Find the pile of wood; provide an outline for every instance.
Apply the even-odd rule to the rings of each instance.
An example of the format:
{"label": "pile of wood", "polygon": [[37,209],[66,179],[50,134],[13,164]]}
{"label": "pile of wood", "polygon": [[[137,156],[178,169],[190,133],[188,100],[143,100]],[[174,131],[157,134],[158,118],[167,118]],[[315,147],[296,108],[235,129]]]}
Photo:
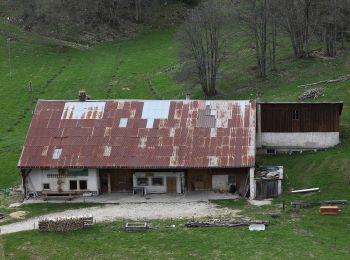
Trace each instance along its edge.
{"label": "pile of wood", "polygon": [[269,225],[269,221],[257,220],[244,219],[224,220],[213,219],[213,220],[193,221],[191,221],[185,224],[185,226],[190,228],[203,227],[234,227],[249,226],[252,224],[264,224],[265,226]]}
{"label": "pile of wood", "polygon": [[311,207],[315,206],[332,205],[345,205],[349,202],[346,200],[321,200],[319,201],[299,201],[293,202],[291,203],[292,207],[292,208],[297,209]]}
{"label": "pile of wood", "polygon": [[38,224],[39,226],[39,230],[42,231],[48,231],[63,232],[77,230],[92,226],[93,224],[93,217],[91,216],[84,216],[82,217],[68,217],[64,218],[48,219],[44,219],[40,220]]}
{"label": "pile of wood", "polygon": [[321,87],[317,88],[313,88],[306,91],[300,96],[299,97],[300,100],[307,99],[314,99],[319,97],[323,95],[324,95],[325,91],[325,89]]}

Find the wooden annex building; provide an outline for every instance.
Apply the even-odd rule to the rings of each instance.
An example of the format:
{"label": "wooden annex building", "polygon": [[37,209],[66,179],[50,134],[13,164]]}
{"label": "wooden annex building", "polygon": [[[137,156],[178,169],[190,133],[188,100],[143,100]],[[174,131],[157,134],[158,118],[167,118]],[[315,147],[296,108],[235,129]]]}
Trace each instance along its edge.
{"label": "wooden annex building", "polygon": [[340,118],[344,102],[258,102],[257,109],[257,148],[261,151],[269,153],[273,153],[281,151],[306,150],[311,150],[324,149],[339,144]]}

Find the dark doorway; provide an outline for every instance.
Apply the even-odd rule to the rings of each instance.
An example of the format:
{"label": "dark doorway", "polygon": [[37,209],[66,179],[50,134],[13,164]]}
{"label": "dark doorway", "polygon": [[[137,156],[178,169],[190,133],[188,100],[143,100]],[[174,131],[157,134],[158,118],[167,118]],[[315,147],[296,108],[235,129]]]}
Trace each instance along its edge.
{"label": "dark doorway", "polygon": [[105,193],[108,192],[108,174],[106,173],[101,173],[99,174],[100,178],[100,189],[101,193]]}

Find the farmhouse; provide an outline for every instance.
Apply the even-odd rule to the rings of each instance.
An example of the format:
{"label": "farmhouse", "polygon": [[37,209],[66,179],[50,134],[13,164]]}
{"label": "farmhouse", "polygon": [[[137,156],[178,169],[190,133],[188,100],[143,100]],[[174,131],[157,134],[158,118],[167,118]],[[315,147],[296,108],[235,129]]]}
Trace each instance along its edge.
{"label": "farmhouse", "polygon": [[103,193],[119,192],[164,193],[182,193],[202,191],[236,192],[251,199],[271,193],[268,187],[272,185],[276,187],[276,192],[281,193],[281,180],[283,175],[279,167],[276,182],[267,181],[260,171],[255,173],[255,151],[269,152],[327,148],[339,143],[339,118],[342,108],[342,103],[264,103],[253,100],[228,101],[210,100],[87,100],[85,92],[81,92],[79,101],[64,101],[42,100],[38,101],[18,165],[21,172],[24,192],[32,192],[45,194],[86,193],[97,195]]}
{"label": "farmhouse", "polygon": [[111,192],[126,192],[139,191],[151,193],[164,193],[169,192],[178,193],[213,190],[224,191],[236,191],[245,196],[249,190],[254,191],[255,137],[256,101],[224,101],[178,100],[165,101],[155,100],[105,100],[95,101],[85,100],[85,94],[83,94],[80,101],[49,101],[41,100],[37,104],[18,165],[22,173],[24,190],[38,193],[59,192],[90,192],[96,194]]}

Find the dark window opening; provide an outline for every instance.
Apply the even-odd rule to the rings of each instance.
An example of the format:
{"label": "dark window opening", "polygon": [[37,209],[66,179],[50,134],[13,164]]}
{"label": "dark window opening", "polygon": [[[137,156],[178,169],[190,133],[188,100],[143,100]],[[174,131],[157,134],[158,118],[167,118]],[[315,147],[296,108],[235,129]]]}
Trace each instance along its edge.
{"label": "dark window opening", "polygon": [[152,185],[155,186],[163,186],[163,178],[161,177],[155,177],[153,178],[152,179]]}
{"label": "dark window opening", "polygon": [[234,175],[229,175],[228,178],[228,183],[231,184],[235,184],[236,183],[236,179]]}
{"label": "dark window opening", "polygon": [[197,175],[195,178],[196,181],[199,182],[203,182],[204,180],[203,181],[203,176],[201,175]]}
{"label": "dark window opening", "polygon": [[148,186],[148,178],[140,177],[142,178],[137,178],[137,185],[140,186]]}
{"label": "dark window opening", "polygon": [[292,115],[292,119],[295,120],[299,120],[300,119],[300,115],[299,110],[293,110]]}
{"label": "dark window opening", "polygon": [[266,152],[268,154],[276,154],[276,153],[275,149],[267,149]]}
{"label": "dark window opening", "polygon": [[79,182],[79,186],[80,190],[87,190],[87,180],[80,180]]}
{"label": "dark window opening", "polygon": [[50,190],[50,184],[48,183],[44,183],[43,186],[43,190]]}
{"label": "dark window opening", "polygon": [[70,180],[69,184],[70,182],[70,187],[69,185],[70,189],[71,190],[77,190],[77,181],[75,180]]}

